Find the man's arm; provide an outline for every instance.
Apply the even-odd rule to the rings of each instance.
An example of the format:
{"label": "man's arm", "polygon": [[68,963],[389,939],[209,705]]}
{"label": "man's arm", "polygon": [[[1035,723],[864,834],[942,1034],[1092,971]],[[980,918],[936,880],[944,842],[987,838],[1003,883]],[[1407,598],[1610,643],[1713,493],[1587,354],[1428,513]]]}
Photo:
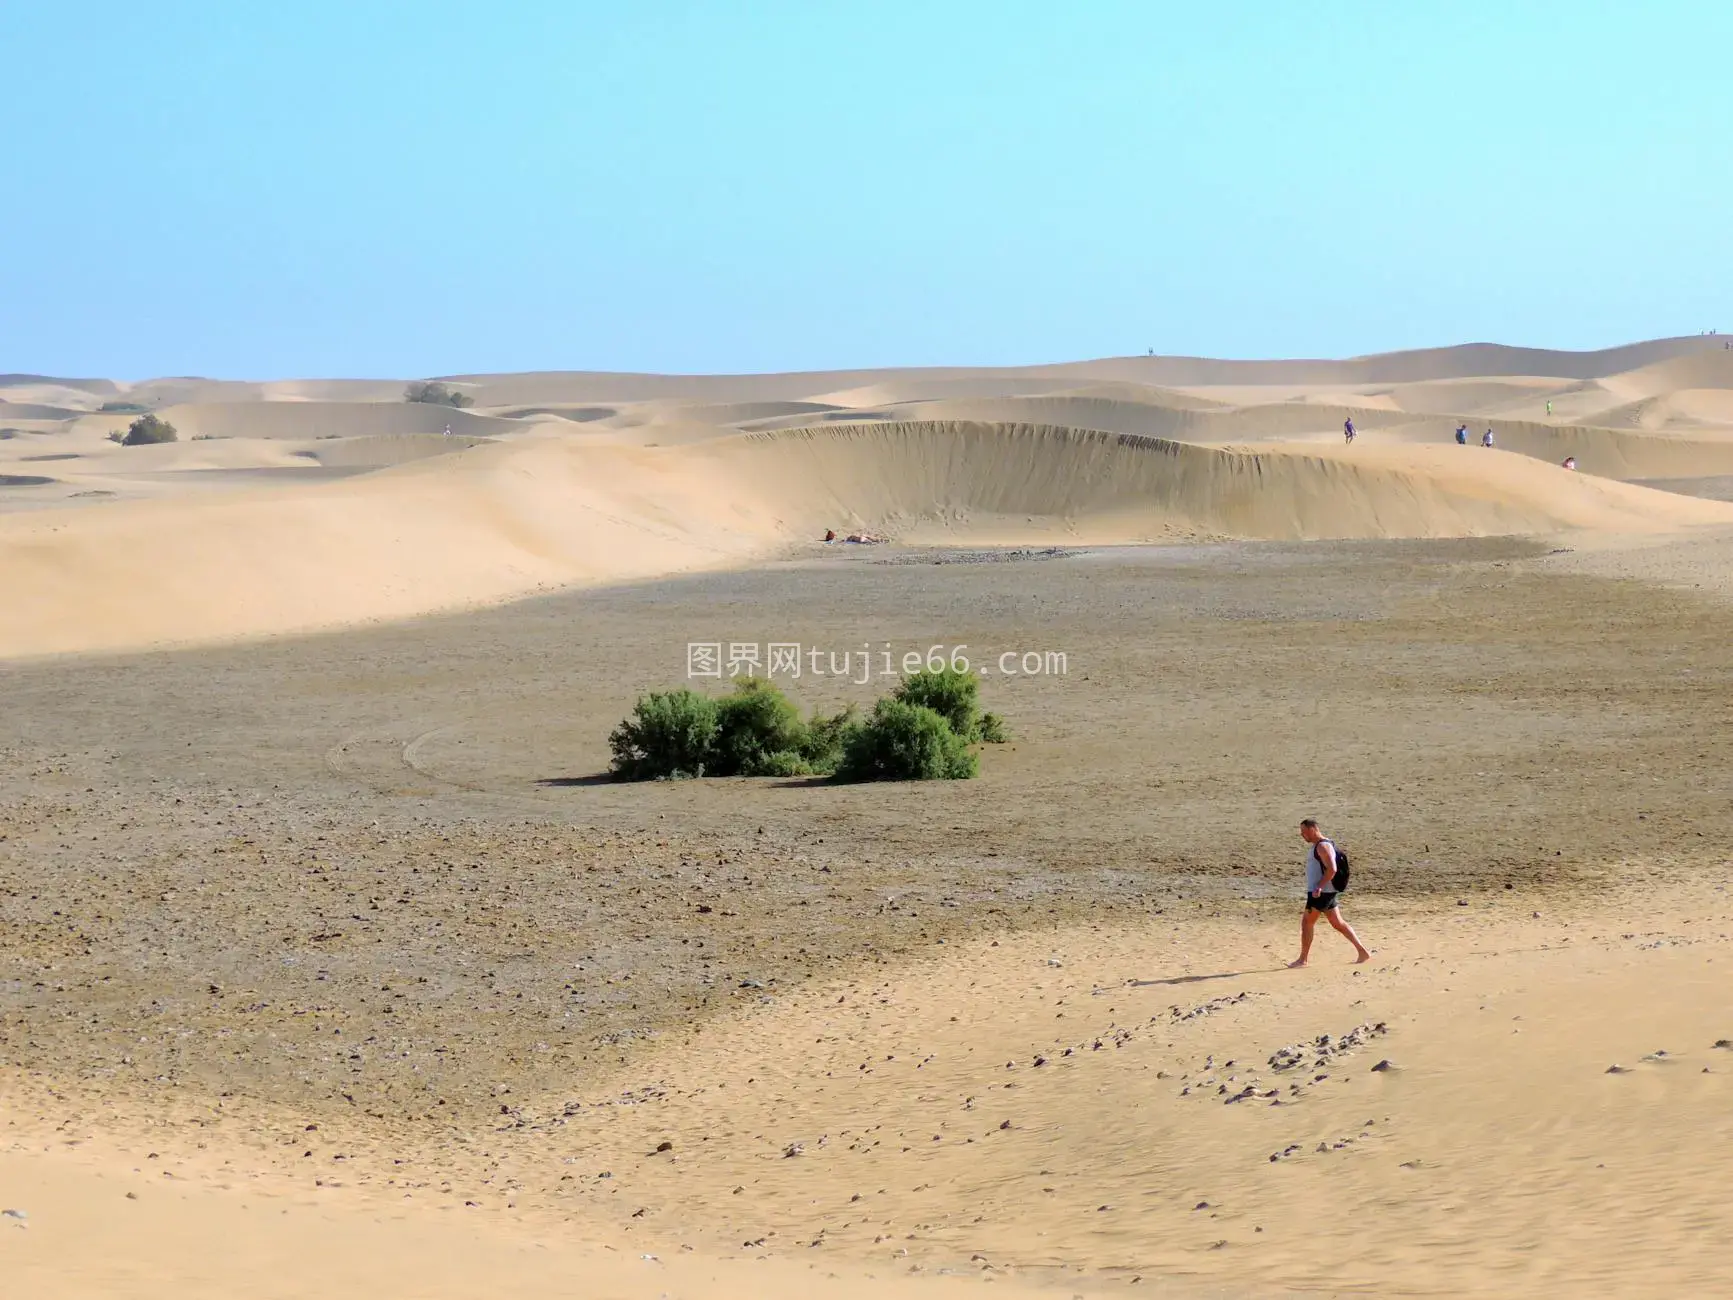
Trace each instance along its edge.
{"label": "man's arm", "polygon": [[1321,877],[1319,892],[1333,892],[1333,880],[1336,870],[1336,857],[1333,845],[1326,841],[1321,840],[1314,846],[1321,869]]}

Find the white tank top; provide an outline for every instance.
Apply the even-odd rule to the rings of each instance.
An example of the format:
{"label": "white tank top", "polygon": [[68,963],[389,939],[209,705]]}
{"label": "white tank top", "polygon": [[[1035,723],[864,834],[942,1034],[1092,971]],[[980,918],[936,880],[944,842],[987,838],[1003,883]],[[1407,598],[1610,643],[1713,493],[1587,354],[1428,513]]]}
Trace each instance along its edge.
{"label": "white tank top", "polygon": [[[1318,845],[1310,845],[1305,858],[1306,890],[1308,896],[1323,884],[1323,865],[1317,850]],[[1326,838],[1318,843],[1331,843],[1333,848],[1333,843]]]}

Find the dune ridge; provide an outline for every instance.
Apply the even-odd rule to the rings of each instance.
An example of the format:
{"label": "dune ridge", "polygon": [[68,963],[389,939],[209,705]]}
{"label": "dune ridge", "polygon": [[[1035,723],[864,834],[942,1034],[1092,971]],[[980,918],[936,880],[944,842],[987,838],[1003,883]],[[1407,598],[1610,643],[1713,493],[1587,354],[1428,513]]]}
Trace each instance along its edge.
{"label": "dune ridge", "polygon": [[1733,525],[1733,506],[1565,471],[1513,453],[1434,447],[1353,448],[1273,444],[1226,448],[1055,426],[944,421],[849,425],[747,433],[657,449],[545,439],[476,446],[366,476],[297,489],[236,491],[203,498],[120,503],[74,516],[48,511],[0,517],[0,544],[10,597],[0,615],[0,654],[16,656],[308,631],[486,603],[574,583],[612,582],[764,560],[833,528],[867,528],[907,538],[1006,543],[1057,536],[1097,544],[1205,537],[1283,539],[1476,536],[1585,530],[1622,535]]}

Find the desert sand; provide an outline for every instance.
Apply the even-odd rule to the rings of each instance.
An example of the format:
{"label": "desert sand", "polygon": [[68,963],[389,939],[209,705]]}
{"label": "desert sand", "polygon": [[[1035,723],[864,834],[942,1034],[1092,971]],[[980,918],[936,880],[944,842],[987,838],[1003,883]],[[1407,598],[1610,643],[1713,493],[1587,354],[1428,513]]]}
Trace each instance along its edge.
{"label": "desert sand", "polygon": [[[402,382],[0,379],[0,1106],[0,1278],[30,1296],[836,1296],[1702,1295],[1726,1288],[1733,1061],[1733,734],[1726,725],[1733,637],[1733,351],[1690,337],[1584,354],[1477,346],[1340,361],[1240,362],[1140,357],[1041,367],[708,377],[572,374],[450,376],[471,410],[402,403]],[[973,782],[843,789],[808,781],[606,782],[606,734],[641,690],[684,684],[688,643],[797,643],[869,665],[780,680],[804,707],[868,701],[888,686],[878,655],[963,647],[1012,733]],[[1347,911],[1375,953],[1367,966],[1322,929],[1310,968],[1294,972],[1303,815],[1317,815],[1355,854]],[[150,408],[181,430],[178,443],[121,448],[107,438],[136,415],[104,403]],[[822,545],[825,528],[886,535],[886,546]]]}

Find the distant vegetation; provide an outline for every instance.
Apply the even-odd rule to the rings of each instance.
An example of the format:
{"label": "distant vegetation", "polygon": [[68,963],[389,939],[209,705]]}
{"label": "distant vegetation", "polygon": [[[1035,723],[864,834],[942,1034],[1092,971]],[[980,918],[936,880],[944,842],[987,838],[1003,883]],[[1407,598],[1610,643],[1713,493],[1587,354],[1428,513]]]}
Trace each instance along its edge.
{"label": "distant vegetation", "polygon": [[98,408],[100,413],[124,413],[143,412],[149,409],[146,405],[129,401],[116,400],[105,402]]}
{"label": "distant vegetation", "polygon": [[978,774],[977,745],[1005,740],[1001,720],[978,709],[978,680],[972,673],[948,668],[909,675],[862,720],[852,706],[837,714],[802,717],[797,707],[772,683],[755,677],[740,681],[731,695],[715,699],[688,689],[646,694],[609,737],[613,775],[620,780],[682,779],[709,776],[826,776],[839,781],[964,779]]}
{"label": "distant vegetation", "polygon": [[404,400],[408,402],[448,406],[457,409],[463,409],[473,406],[475,400],[466,394],[457,391],[442,383],[430,381],[417,381],[409,384],[405,389]]}
{"label": "distant vegetation", "polygon": [[108,436],[111,441],[130,446],[175,442],[179,437],[174,426],[162,420],[154,414],[146,414],[133,421],[125,432],[113,431]]}

